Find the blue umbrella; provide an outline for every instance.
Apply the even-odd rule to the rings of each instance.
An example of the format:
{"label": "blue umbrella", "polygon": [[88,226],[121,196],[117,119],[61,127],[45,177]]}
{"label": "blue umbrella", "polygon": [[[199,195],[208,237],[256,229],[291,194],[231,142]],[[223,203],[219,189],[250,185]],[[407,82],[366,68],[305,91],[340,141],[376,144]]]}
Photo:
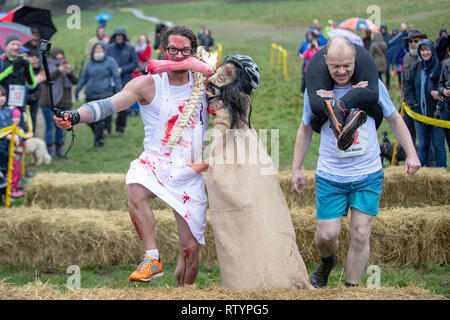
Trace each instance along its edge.
{"label": "blue umbrella", "polygon": [[108,13],[101,13],[95,16],[95,18],[96,21],[105,21],[110,20],[114,17],[110,14]]}

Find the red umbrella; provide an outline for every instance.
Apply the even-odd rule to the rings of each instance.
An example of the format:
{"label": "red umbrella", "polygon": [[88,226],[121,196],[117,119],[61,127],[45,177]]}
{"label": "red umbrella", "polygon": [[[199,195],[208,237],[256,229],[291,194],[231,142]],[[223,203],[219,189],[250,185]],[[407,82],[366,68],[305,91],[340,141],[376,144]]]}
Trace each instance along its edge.
{"label": "red umbrella", "polygon": [[339,26],[339,28],[344,29],[356,30],[367,31],[376,32],[379,30],[378,29],[375,24],[370,21],[369,20],[356,17],[355,17],[344,20]]}
{"label": "red umbrella", "polygon": [[50,10],[32,7],[23,5],[19,5],[19,6],[10,11],[9,13],[0,19],[0,21],[5,22],[12,22],[20,24],[27,26],[31,28],[35,28],[39,30],[40,36],[43,39],[49,40],[53,34],[57,31],[52,21],[51,14]]}
{"label": "red umbrella", "polygon": [[8,23],[0,22],[0,46],[4,49],[6,49],[5,45],[6,37],[11,33],[17,33],[22,43],[23,44],[31,40],[32,36],[31,30],[29,27],[15,23]]}

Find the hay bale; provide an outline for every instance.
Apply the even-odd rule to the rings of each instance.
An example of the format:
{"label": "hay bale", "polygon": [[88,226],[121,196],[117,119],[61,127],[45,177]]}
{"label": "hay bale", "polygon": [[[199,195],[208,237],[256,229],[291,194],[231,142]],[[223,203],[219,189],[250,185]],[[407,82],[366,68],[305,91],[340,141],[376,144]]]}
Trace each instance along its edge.
{"label": "hay bale", "polygon": [[[58,208],[67,208],[78,209],[76,208],[107,210],[115,210],[124,211],[128,209],[127,200],[126,175],[117,173],[78,174],[68,173],[38,173],[26,187],[25,206],[38,206],[45,209]],[[170,207],[158,198],[149,200],[153,209],[167,209]]]}
{"label": "hay bale", "polygon": [[[106,265],[137,264],[142,258],[144,249],[131,222],[128,213],[116,211],[101,211],[93,209],[55,209],[47,210],[34,207],[30,208],[11,208],[0,215],[0,264],[18,264],[66,267],[73,264],[81,266],[92,264]],[[372,223],[371,253],[370,264],[406,265],[410,264],[417,265],[432,262],[446,265],[450,258],[448,247],[450,232],[450,205],[441,207],[411,208],[401,208],[382,210],[379,216]],[[296,208],[292,215],[292,219],[300,252],[305,262],[318,262],[318,253],[314,243],[314,235],[316,227],[315,211],[314,207]],[[179,254],[177,227],[171,210],[154,211],[157,220],[156,233],[157,246],[164,262],[177,263]],[[208,218],[205,236],[206,245],[200,248],[200,264],[208,266],[216,266],[217,262],[213,232]],[[350,242],[348,217],[343,221],[338,254],[339,260],[343,262]]]}
{"label": "hay bale", "polygon": [[[395,266],[404,265],[418,265],[433,262],[446,265],[450,259],[450,252],[447,247],[450,240],[450,206],[443,206],[439,207],[409,208],[393,208],[381,210],[378,216],[373,219],[370,245],[371,251],[369,264],[387,264]],[[314,243],[314,238],[317,222],[315,215],[315,208],[297,208],[291,214],[299,249],[305,262],[318,262],[319,254]],[[340,263],[344,262],[350,242],[350,215],[343,219],[339,241],[338,258]]]}
{"label": "hay bale", "polygon": [[[104,210],[127,210],[127,194],[124,174],[103,174],[39,173],[26,187],[25,206],[39,206],[43,208],[88,208]],[[403,174],[403,168],[399,167],[385,168],[385,178],[380,203],[381,208],[425,206],[432,205],[450,205],[450,173],[443,168],[422,168],[413,176]],[[315,183],[313,170],[305,170],[306,188],[301,196],[292,191],[290,170],[278,172],[278,180],[291,210],[300,207],[315,205]],[[154,210],[170,209],[164,202],[158,199],[151,199],[150,204]]]}
{"label": "hay bale", "polygon": [[429,291],[412,285],[404,288],[382,287],[378,289],[356,288],[346,288],[342,285],[334,288],[327,288],[312,290],[277,289],[265,291],[241,291],[226,289],[215,285],[201,290],[194,285],[190,285],[178,288],[161,287],[157,288],[151,287],[145,288],[141,287],[116,289],[102,288],[95,288],[70,290],[57,286],[35,282],[22,286],[0,283],[0,300],[7,300],[445,300],[444,296],[437,295]]}

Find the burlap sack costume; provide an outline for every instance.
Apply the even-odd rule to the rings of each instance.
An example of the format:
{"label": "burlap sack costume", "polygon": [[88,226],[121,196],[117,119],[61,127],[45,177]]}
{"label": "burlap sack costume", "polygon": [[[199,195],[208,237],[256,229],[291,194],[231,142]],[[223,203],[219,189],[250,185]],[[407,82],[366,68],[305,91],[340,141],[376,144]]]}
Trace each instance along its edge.
{"label": "burlap sack costume", "polygon": [[255,130],[239,121],[238,130],[230,131],[231,121],[229,111],[219,103],[215,111],[213,139],[211,145],[208,171],[206,177],[206,183],[212,223],[215,238],[217,254],[223,287],[244,290],[279,288],[312,288],[308,278],[306,267],[299,252],[289,210],[275,173],[272,160],[266,152]]}

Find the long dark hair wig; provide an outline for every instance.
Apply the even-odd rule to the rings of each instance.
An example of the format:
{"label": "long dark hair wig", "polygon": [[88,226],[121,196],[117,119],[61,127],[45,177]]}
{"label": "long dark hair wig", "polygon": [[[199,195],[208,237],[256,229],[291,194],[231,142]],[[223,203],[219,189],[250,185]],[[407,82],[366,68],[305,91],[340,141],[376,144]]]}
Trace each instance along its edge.
{"label": "long dark hair wig", "polygon": [[[243,70],[237,65],[233,63],[236,67],[236,78],[233,82],[228,85],[222,87],[221,90],[220,97],[226,107],[230,113],[231,119],[231,129],[237,128],[239,120],[251,128],[250,118],[252,110],[252,103],[250,95],[247,93],[251,91],[248,83],[247,76]],[[231,61],[226,63],[232,63]]]}

